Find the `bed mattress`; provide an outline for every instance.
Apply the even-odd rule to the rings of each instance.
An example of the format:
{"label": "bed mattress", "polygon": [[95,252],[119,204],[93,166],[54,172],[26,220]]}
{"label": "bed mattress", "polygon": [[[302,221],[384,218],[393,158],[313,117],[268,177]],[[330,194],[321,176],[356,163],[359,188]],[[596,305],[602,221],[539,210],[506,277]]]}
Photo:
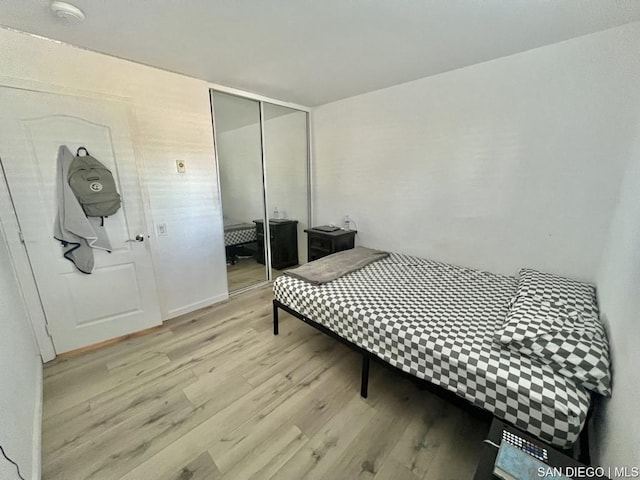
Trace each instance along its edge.
{"label": "bed mattress", "polygon": [[494,337],[506,316],[509,302],[516,290],[517,282],[514,278],[393,253],[389,256],[331,282],[317,286],[286,275],[279,277],[274,284],[274,293],[277,300],[310,319],[321,324],[394,366],[408,373],[451,391],[500,418],[560,448],[566,448],[576,441],[586,419],[590,398],[584,388],[553,370],[501,345]]}
{"label": "bed mattress", "polygon": [[230,225],[224,225],[224,234],[225,246],[230,246],[241,245],[256,241],[256,228],[255,224],[243,223]]}

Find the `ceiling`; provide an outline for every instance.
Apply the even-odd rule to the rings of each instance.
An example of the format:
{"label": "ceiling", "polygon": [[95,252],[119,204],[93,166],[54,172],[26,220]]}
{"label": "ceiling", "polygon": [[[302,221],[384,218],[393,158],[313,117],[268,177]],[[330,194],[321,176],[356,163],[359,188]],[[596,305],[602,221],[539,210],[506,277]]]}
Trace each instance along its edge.
{"label": "ceiling", "polygon": [[640,20],[640,0],[247,0],[69,0],[84,11],[87,20],[75,25],[58,19],[50,12],[48,0],[0,0],[0,25],[36,34],[93,50],[300,105],[313,106],[515,53],[631,22]]}

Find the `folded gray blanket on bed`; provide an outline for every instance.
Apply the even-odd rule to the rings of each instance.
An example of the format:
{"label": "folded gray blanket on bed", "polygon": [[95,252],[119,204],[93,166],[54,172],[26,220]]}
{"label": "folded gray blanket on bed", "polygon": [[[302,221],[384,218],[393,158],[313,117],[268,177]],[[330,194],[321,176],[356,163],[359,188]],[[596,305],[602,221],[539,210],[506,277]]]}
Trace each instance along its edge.
{"label": "folded gray blanket on bed", "polygon": [[349,273],[356,271],[373,262],[387,257],[390,253],[359,246],[353,249],[342,251],[308,263],[297,268],[285,271],[284,274],[292,276],[316,285],[327,283]]}

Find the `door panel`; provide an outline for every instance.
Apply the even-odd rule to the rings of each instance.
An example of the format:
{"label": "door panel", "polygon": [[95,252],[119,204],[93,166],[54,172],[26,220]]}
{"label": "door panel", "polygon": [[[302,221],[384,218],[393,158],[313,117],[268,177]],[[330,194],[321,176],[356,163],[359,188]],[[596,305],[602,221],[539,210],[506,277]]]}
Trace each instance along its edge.
{"label": "door panel", "polygon": [[[301,265],[307,262],[307,239],[304,231],[310,227],[308,223],[308,173],[307,116],[306,112],[264,102],[264,129],[265,159],[268,197],[267,213],[272,221],[276,210],[280,219],[288,219],[298,221],[294,234],[283,237],[289,246],[293,241],[293,248],[289,247],[282,253],[292,258],[298,258]],[[279,255],[272,244],[272,258]]]}
{"label": "door panel", "polygon": [[[67,272],[62,275],[66,283],[66,287],[70,294],[71,302],[75,305],[78,319],[78,325],[87,325],[137,313],[142,313],[141,301],[142,296],[138,286],[136,273],[132,262],[118,265],[104,266],[98,269],[90,276],[78,275],[74,272]],[[110,291],[110,296],[94,296],[92,292]],[[117,305],[112,303],[113,297],[118,299]],[[85,302],[86,298],[92,298],[91,303]]]}
{"label": "door panel", "polygon": [[[147,236],[133,147],[130,135],[129,121],[131,113],[125,104],[38,92],[0,88],[0,153],[43,306],[57,354],[154,326],[161,322],[154,276],[148,242],[127,242],[138,234]],[[123,201],[121,210],[105,220],[105,227],[113,249],[111,253],[94,249],[95,269],[91,275],[80,273],[71,262],[63,258],[61,244],[53,238],[53,225],[57,210],[55,177],[57,152],[60,145],[67,145],[72,152],[82,145],[112,171]]]}

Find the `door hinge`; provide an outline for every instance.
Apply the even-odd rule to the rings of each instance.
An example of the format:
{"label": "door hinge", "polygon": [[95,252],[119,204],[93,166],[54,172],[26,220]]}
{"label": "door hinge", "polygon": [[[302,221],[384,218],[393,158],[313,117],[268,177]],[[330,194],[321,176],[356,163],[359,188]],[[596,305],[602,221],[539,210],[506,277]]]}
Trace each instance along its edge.
{"label": "door hinge", "polygon": [[22,232],[20,230],[18,233],[20,241],[23,244],[25,244],[24,236]]}

